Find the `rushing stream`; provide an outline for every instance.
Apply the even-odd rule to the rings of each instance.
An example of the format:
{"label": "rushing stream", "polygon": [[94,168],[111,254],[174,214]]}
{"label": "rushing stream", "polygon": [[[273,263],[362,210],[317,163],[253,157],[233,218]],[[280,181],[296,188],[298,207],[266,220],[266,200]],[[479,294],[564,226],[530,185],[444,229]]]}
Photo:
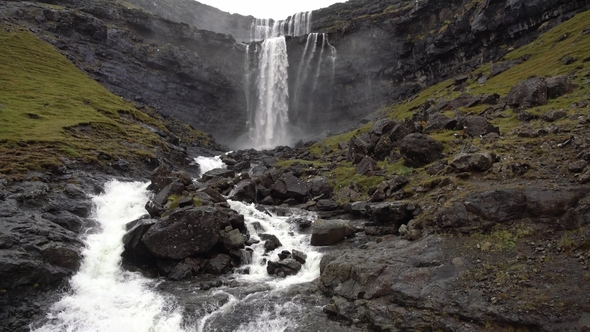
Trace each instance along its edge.
{"label": "rushing stream", "polygon": [[[145,214],[144,206],[149,196],[146,183],[136,182],[120,182],[115,180],[106,184],[104,194],[92,198],[95,206],[94,216],[100,227],[87,236],[81,269],[70,281],[71,289],[52,307],[45,320],[35,323],[30,329],[34,331],[155,331],[313,331],[342,330],[338,327],[327,328],[332,322],[328,321],[321,310],[327,299],[319,295],[313,280],[318,277],[321,254],[309,244],[309,235],[301,234],[297,229],[296,219],[312,220],[315,215],[306,211],[288,209],[278,216],[263,209],[236,201],[229,201],[232,208],[244,216],[252,239],[259,239],[259,233],[274,234],[284,245],[266,254],[262,242],[251,246],[252,254],[251,264],[243,267],[234,274],[222,276],[223,286],[210,289],[203,289],[198,276],[191,281],[177,282],[149,279],[136,272],[125,271],[121,266],[122,240],[127,223]],[[277,260],[277,252],[294,249],[307,253],[307,260],[302,269],[297,275],[281,278],[267,275],[265,260]],[[218,158],[199,159],[203,170],[220,166]]]}

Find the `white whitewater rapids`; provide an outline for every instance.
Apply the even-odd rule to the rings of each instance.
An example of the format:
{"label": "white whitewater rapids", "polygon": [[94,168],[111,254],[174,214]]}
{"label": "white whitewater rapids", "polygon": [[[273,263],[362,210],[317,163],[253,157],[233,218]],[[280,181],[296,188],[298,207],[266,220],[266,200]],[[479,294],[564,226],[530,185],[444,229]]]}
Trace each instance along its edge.
{"label": "white whitewater rapids", "polygon": [[[202,299],[197,309],[182,308],[172,295],[163,295],[163,291],[156,291],[157,281],[146,278],[139,274],[123,270],[121,266],[122,238],[125,233],[125,224],[147,213],[143,207],[148,199],[147,183],[113,181],[106,184],[104,194],[92,198],[95,205],[94,217],[100,225],[100,230],[87,236],[81,269],[70,281],[71,288],[60,301],[54,304],[44,321],[36,323],[30,330],[44,332],[90,332],[119,331],[123,332],[212,331],[294,331],[304,322],[300,319],[310,312],[321,313],[321,307],[309,307],[288,292],[291,286],[312,281],[318,277],[321,254],[309,245],[309,235],[298,234],[295,223],[289,223],[289,216],[281,217],[257,210],[254,205],[230,201],[231,207],[245,216],[247,226],[253,238],[258,238],[258,232],[273,234],[279,238],[283,246],[265,256],[263,244],[254,245],[250,274],[232,276],[241,284],[236,288],[223,287],[209,291],[200,290],[197,282],[189,284],[191,296]],[[267,275],[264,259],[277,260],[279,251],[298,249],[308,255],[307,262],[297,275],[284,278],[277,278]],[[203,171],[220,166],[219,158],[203,158],[198,161]],[[310,212],[294,211],[291,217],[312,218]]]}
{"label": "white whitewater rapids", "polygon": [[125,233],[125,224],[145,214],[144,206],[148,198],[147,183],[111,181],[105,185],[105,194],[92,198],[96,207],[94,217],[100,225],[100,231],[87,237],[83,260],[80,270],[70,281],[71,291],[52,307],[48,316],[49,322],[34,331],[94,331],[98,332],[111,331],[168,331],[173,332],[181,330],[182,316],[178,310],[173,310],[169,300],[151,290],[153,282],[136,273],[124,271],[121,267],[121,255],[123,251],[122,237]]}

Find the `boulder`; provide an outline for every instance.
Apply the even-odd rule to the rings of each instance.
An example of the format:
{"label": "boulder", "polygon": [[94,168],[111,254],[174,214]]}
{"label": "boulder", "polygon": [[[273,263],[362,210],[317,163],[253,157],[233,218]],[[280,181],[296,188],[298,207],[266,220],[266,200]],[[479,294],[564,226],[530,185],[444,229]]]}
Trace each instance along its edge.
{"label": "boulder", "polygon": [[343,220],[330,220],[318,219],[314,221],[312,228],[311,245],[316,246],[325,246],[334,244],[354,234],[355,230],[351,225],[349,221]]}
{"label": "boulder", "polygon": [[558,120],[567,116],[567,112],[562,109],[558,110],[550,110],[544,113],[541,117],[541,119],[547,122],[553,122]]}
{"label": "boulder", "polygon": [[158,222],[151,226],[142,239],[147,248],[155,257],[162,258],[167,258],[179,260],[198,254],[203,254],[209,252],[218,242],[220,238],[219,231],[223,223],[229,223],[229,218],[228,214],[209,206],[201,206],[192,208],[176,210],[168,216],[163,218]]}
{"label": "boulder", "polygon": [[228,227],[228,229],[220,231],[221,240],[225,248],[229,250],[243,248],[246,241],[246,237],[241,233],[239,229],[231,229],[231,226]]}
{"label": "boulder", "polygon": [[331,199],[321,199],[316,203],[316,207],[318,211],[330,211],[337,210],[338,208],[338,203],[335,201]]}
{"label": "boulder", "polygon": [[360,162],[362,158],[372,153],[374,146],[374,144],[370,138],[369,134],[364,134],[360,136],[354,136],[350,139],[349,143],[348,148],[347,160],[353,162],[353,164]]}
{"label": "boulder", "polygon": [[365,156],[359,163],[355,165],[355,172],[358,174],[365,175],[369,175],[373,172],[377,165],[376,161],[372,158],[368,156]]}
{"label": "boulder", "polygon": [[212,274],[216,275],[220,275],[226,273],[230,271],[232,267],[232,261],[231,257],[225,254],[217,254],[210,259],[205,267],[205,271]]}
{"label": "boulder", "polygon": [[248,179],[241,181],[237,184],[235,186],[232,190],[228,196],[229,199],[236,200],[248,203],[256,202],[257,192],[256,185],[255,181]]}
{"label": "boulder", "polygon": [[271,234],[260,234],[259,236],[261,240],[265,241],[264,246],[266,252],[271,251],[277,248],[282,246],[282,244],[278,238],[275,235]]}
{"label": "boulder", "polygon": [[366,211],[368,215],[370,220],[377,223],[386,224],[400,225],[406,223],[411,220],[413,216],[408,204],[404,202],[382,202],[378,203],[370,203],[366,204]]}
{"label": "boulder", "polygon": [[383,119],[377,120],[373,125],[370,131],[369,131],[371,135],[375,135],[380,136],[386,134],[387,134],[393,129],[396,124],[397,123],[393,120],[389,118],[385,118]]}
{"label": "boulder", "polygon": [[302,203],[308,196],[309,190],[305,183],[300,179],[289,173],[285,173],[271,186],[271,195],[281,199],[285,199],[292,198]]}
{"label": "boulder", "polygon": [[515,220],[522,218],[526,210],[527,204],[527,198],[522,192],[511,190],[493,190],[480,193],[470,194],[465,200],[465,207],[467,211],[476,215],[486,220],[496,222],[505,222]]}
{"label": "boulder", "polygon": [[480,137],[486,135],[490,133],[495,133],[500,134],[498,126],[496,127],[489,123],[487,119],[481,116],[467,116],[458,120],[458,127],[463,129],[465,134],[471,137]]}
{"label": "boulder", "polygon": [[512,88],[506,97],[506,101],[508,105],[514,108],[528,108],[547,104],[548,95],[547,94],[547,85],[544,79],[539,77],[534,77],[518,83]]}
{"label": "boulder", "polygon": [[292,249],[292,255],[293,259],[294,259],[301,264],[305,264],[307,259],[307,255],[304,253],[300,251],[294,249],[293,251]]}
{"label": "boulder", "polygon": [[400,141],[399,145],[400,147],[400,152],[402,156],[410,166],[416,167],[420,167],[433,162],[441,158],[442,158],[443,145],[439,142],[425,135],[417,133],[408,135]]}
{"label": "boulder", "polygon": [[334,189],[330,186],[328,178],[323,176],[319,176],[321,177],[316,177],[309,181],[308,180],[308,185],[310,189],[311,194],[315,197],[321,196],[325,198],[330,198]]}
{"label": "boulder", "polygon": [[418,123],[410,119],[405,119],[394,127],[390,135],[390,140],[393,144],[397,144],[397,142],[401,140],[407,136],[414,133],[418,133],[422,132],[422,126]]}
{"label": "boulder", "polygon": [[384,135],[379,138],[379,139],[374,149],[373,156],[378,160],[384,160],[389,156],[392,151],[394,147],[394,145],[388,135]]}
{"label": "boulder", "polygon": [[493,164],[493,160],[492,156],[488,153],[459,153],[452,161],[450,165],[460,172],[482,172],[486,171],[491,168]]}
{"label": "boulder", "polygon": [[134,225],[123,237],[124,250],[123,257],[127,260],[136,264],[141,264],[148,260],[154,259],[153,257],[145,245],[141,240],[144,235],[149,229],[152,226],[158,221],[154,219],[141,219],[134,223]]}
{"label": "boulder", "polygon": [[556,76],[554,77],[549,77],[545,79],[546,84],[547,88],[547,99],[554,99],[571,92],[576,88],[576,84],[570,77],[566,76]]}
{"label": "boulder", "polygon": [[219,169],[214,169],[207,172],[202,175],[201,181],[205,182],[217,177],[222,178],[232,178],[235,176],[235,172],[233,170],[227,169],[217,168]]}
{"label": "boulder", "polygon": [[431,115],[428,120],[428,124],[424,130],[426,134],[441,130],[453,129],[457,127],[457,120],[449,118],[439,113],[434,113],[436,114]]}

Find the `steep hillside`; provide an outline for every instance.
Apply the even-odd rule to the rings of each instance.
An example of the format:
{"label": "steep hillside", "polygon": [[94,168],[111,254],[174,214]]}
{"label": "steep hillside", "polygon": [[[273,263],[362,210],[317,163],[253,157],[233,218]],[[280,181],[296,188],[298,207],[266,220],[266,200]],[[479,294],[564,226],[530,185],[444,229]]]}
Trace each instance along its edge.
{"label": "steep hillside", "polygon": [[[69,168],[89,167],[107,170],[112,168],[124,173],[144,174],[159,164],[157,159],[174,152],[181,156],[183,150],[178,146],[179,138],[170,132],[161,118],[151,117],[120,97],[114,95],[82,72],[50,45],[40,40],[29,32],[3,25],[0,34],[0,120],[3,124],[0,130],[1,173],[17,176],[32,171],[44,171],[64,172]],[[186,126],[186,135],[179,133],[189,143],[197,143],[204,146],[211,144],[207,136]],[[144,168],[137,169],[141,164]]]}
{"label": "steep hillside", "polygon": [[[297,152],[304,159],[279,161],[286,171],[302,170],[304,174],[324,175],[336,189],[333,198],[341,208],[370,220],[364,226],[364,234],[376,240],[358,248],[350,241],[352,249],[324,257],[320,287],[333,301],[325,310],[332,318],[359,325],[363,323],[377,330],[450,329],[457,323],[470,330],[503,331],[578,330],[588,325],[586,293],[590,290],[589,258],[590,216],[590,154],[590,14],[588,10],[551,29],[529,44],[508,52],[500,61],[483,65],[464,76],[458,76],[430,87],[402,102],[384,107],[378,112],[377,119],[353,131],[330,137],[310,147],[307,153]],[[330,204],[317,201],[319,211]],[[398,236],[414,242],[400,242]],[[386,252],[395,252],[395,259]]]}

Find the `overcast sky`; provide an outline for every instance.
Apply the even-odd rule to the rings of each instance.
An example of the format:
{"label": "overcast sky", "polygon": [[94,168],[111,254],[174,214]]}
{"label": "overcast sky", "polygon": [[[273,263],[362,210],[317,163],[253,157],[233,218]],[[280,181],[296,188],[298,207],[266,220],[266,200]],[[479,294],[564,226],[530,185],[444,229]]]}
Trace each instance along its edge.
{"label": "overcast sky", "polygon": [[344,2],[347,0],[291,0],[287,1],[267,0],[196,0],[199,2],[204,3],[230,13],[236,13],[244,15],[251,15],[258,18],[272,18],[276,20],[284,19],[295,13],[314,10],[322,8],[338,2]]}

